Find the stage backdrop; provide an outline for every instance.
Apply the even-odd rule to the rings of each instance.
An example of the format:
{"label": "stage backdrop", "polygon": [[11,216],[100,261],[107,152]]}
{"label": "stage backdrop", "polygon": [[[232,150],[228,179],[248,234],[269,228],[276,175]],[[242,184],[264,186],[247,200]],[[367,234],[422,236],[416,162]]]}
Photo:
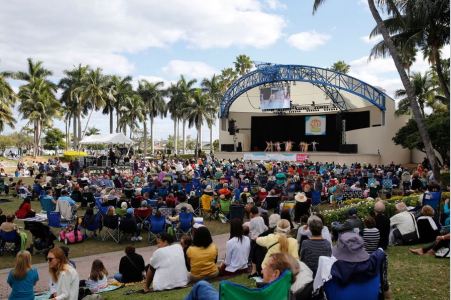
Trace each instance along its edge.
{"label": "stage backdrop", "polygon": [[305,135],[326,135],[326,116],[322,115],[324,116],[306,116],[305,119]]}

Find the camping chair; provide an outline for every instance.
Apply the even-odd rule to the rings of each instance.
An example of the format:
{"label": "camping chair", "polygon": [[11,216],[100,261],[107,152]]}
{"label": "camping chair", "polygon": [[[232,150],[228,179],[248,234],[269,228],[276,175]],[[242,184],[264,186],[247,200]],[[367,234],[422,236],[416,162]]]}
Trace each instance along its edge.
{"label": "camping chair", "polygon": [[191,235],[191,233],[193,222],[193,213],[184,212],[180,212],[179,217],[179,224],[177,228],[176,235],[177,240],[181,239],[180,238],[183,234],[187,234]]}
{"label": "camping chair", "polygon": [[230,211],[231,201],[229,200],[224,199],[220,199],[220,210],[226,217],[228,216]]}
{"label": "camping chair", "polygon": [[201,215],[205,218],[207,215],[209,218],[210,221],[212,217],[211,205],[212,197],[213,196],[209,196],[205,195],[200,198],[200,203],[201,207],[200,212],[201,210]]}
{"label": "camping chair", "polygon": [[382,179],[382,188],[387,192],[391,193],[393,189],[393,182],[391,178],[386,178]]}
{"label": "camping chair", "polygon": [[162,233],[165,231],[166,225],[166,220],[165,216],[161,215],[162,216],[151,215],[150,218],[149,223],[150,221],[148,236],[148,240],[151,244],[154,240],[156,243],[157,235]]}
{"label": "camping chair", "polygon": [[60,212],[52,211],[48,212],[47,211],[47,215],[48,225],[49,227],[58,228],[63,228],[67,227],[68,224],[66,223],[61,223],[61,216]]}
{"label": "camping chair", "polygon": [[324,285],[324,290],[328,300],[358,300],[362,299],[362,295],[364,295],[365,300],[379,300],[380,280],[380,276],[379,271],[376,275],[365,281],[356,282],[352,282],[346,285],[341,284],[333,277],[328,281]]}
{"label": "camping chair", "polygon": [[263,300],[270,300],[275,299],[282,300],[286,300],[290,299],[291,276],[291,272],[287,270],[283,272],[279,278],[267,285],[261,288],[249,288],[232,282],[226,281],[221,281],[219,287],[220,300],[229,300],[233,299],[248,300],[252,300],[256,299]]}
{"label": "camping chair", "polygon": [[95,205],[98,210],[103,216],[106,215],[106,214],[108,210],[108,206],[104,206],[103,207],[101,198],[96,198],[95,201]]}
{"label": "camping chair", "polygon": [[437,211],[440,203],[441,197],[441,192],[426,192],[423,197],[423,200],[422,204],[423,206],[428,205],[429,205],[433,208],[436,213]]}
{"label": "camping chair", "polygon": [[134,209],[134,215],[138,224],[142,223],[151,215],[153,210],[151,207],[147,207],[146,209]]}
{"label": "camping chair", "polygon": [[6,195],[6,189],[4,179],[3,177],[0,177],[0,193],[4,192]]}
{"label": "camping chair", "polygon": [[74,214],[74,207],[71,207],[70,203],[67,201],[61,200],[57,200],[55,211],[60,213],[63,220],[70,222],[74,219],[75,215]]}
{"label": "camping chair", "polygon": [[110,238],[119,244],[120,242],[120,232],[119,228],[120,222],[120,218],[116,215],[115,218],[110,220],[105,218],[104,217],[103,221],[102,240],[104,241]]}
{"label": "camping chair", "polygon": [[229,219],[231,220],[237,218],[243,220],[244,218],[245,213],[245,209],[244,205],[232,205],[230,206]]}
{"label": "camping chair", "polygon": [[195,216],[200,216],[201,212],[201,210],[200,199],[197,197],[189,197],[187,201],[192,206],[194,211],[193,212]]}
{"label": "camping chair", "polygon": [[86,225],[84,232],[86,237],[87,235],[87,231],[89,231],[94,232],[94,236],[96,235],[96,231],[99,230],[99,233],[102,229],[102,215],[99,211],[95,216],[94,221],[93,223]]}
{"label": "camping chair", "polygon": [[318,191],[313,190],[312,193],[312,206],[314,207],[318,206],[321,202],[321,193],[322,192]]}
{"label": "camping chair", "polygon": [[2,255],[5,253],[10,252],[15,255],[16,254],[16,250],[18,251],[20,249],[16,249],[16,241],[20,238],[18,232],[14,230],[10,232],[8,232],[0,231],[0,255]]}

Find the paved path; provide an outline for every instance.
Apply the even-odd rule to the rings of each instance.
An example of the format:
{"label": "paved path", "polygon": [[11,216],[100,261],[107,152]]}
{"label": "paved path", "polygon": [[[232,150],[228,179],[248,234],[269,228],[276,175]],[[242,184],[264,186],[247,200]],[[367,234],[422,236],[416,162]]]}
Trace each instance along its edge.
{"label": "paved path", "polygon": [[[70,258],[75,262],[80,279],[87,279],[90,273],[92,261],[96,259],[102,260],[109,273],[110,277],[118,272],[120,258],[124,255],[124,251],[114,251],[116,252],[103,253],[84,257]],[[38,269],[40,279],[36,285],[35,291],[43,291],[48,289],[49,276],[47,263],[34,264],[34,267]],[[10,292],[10,288],[6,281],[10,269],[2,269],[0,272],[0,299],[7,299]],[[213,236],[214,243],[218,246],[219,252],[219,260],[223,260],[225,256],[225,250],[226,242],[229,237],[229,233]],[[143,256],[146,264],[149,263],[149,259],[156,248],[156,246],[147,246],[149,247],[137,248],[136,252]],[[124,250],[126,245],[124,242]]]}

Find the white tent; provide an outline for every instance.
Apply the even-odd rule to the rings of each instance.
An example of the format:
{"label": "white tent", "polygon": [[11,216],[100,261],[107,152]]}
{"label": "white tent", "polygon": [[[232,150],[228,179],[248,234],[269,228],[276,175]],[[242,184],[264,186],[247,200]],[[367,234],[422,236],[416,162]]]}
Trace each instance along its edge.
{"label": "white tent", "polygon": [[125,144],[129,145],[133,144],[133,141],[122,133],[115,133],[111,134],[105,134],[86,136],[80,141],[80,144]]}

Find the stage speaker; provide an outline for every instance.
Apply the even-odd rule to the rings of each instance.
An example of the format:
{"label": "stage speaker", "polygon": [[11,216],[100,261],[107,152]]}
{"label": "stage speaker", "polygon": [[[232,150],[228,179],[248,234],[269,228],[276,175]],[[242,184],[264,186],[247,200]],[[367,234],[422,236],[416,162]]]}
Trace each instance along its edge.
{"label": "stage speaker", "polygon": [[339,146],[339,152],[342,153],[357,153],[358,151],[358,145],[356,144],[343,144]]}
{"label": "stage speaker", "polygon": [[238,141],[237,152],[242,152],[242,144],[243,143],[239,142]]}
{"label": "stage speaker", "polygon": [[233,152],[234,150],[234,145],[232,144],[221,144],[221,151],[226,152]]}
{"label": "stage speaker", "polygon": [[236,132],[236,121],[234,119],[230,119],[228,122],[228,131],[230,135],[234,135]]}

